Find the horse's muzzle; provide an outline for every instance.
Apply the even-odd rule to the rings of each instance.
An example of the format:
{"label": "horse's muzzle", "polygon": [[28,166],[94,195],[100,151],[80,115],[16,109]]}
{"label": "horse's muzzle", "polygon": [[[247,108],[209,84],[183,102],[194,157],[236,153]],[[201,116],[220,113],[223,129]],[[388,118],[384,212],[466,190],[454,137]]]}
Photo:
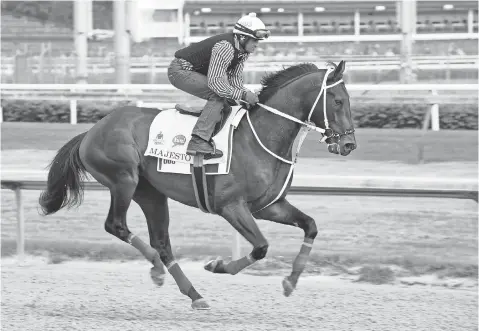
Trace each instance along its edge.
{"label": "horse's muzzle", "polygon": [[340,148],[338,144],[336,143],[332,143],[334,144],[328,144],[328,150],[330,153],[339,154],[340,152]]}
{"label": "horse's muzzle", "polygon": [[341,152],[341,155],[345,156],[349,154],[351,152],[356,149],[356,144],[354,143],[345,143]]}
{"label": "horse's muzzle", "polygon": [[330,153],[339,154],[343,156],[347,156],[348,155],[355,149],[356,149],[356,145],[353,143],[349,143],[343,144],[345,145],[341,147],[341,145],[336,143],[332,143],[334,144],[328,144],[328,150]]}

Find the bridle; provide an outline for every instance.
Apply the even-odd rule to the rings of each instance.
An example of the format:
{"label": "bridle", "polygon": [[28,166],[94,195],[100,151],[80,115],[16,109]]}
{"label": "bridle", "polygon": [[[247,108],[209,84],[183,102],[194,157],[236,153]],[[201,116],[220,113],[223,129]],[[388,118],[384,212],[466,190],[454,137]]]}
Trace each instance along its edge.
{"label": "bridle", "polygon": [[[347,135],[352,134],[356,131],[353,129],[349,129],[342,133],[335,132],[329,127],[329,123],[327,115],[326,102],[326,97],[327,89],[343,83],[342,79],[330,85],[326,85],[327,80],[330,73],[336,69],[332,68],[328,68],[323,80],[320,91],[309,113],[306,121],[302,121],[294,117],[284,113],[272,107],[265,105],[261,103],[256,103],[261,107],[275,114],[300,124],[309,131],[314,131],[322,133],[323,137],[320,141],[321,143],[325,142],[329,138],[334,138],[336,137],[340,139],[341,137]],[[317,126],[311,121],[311,117],[317,104],[319,100],[324,93],[323,104],[323,112],[325,125],[325,129],[321,128]]]}
{"label": "bridle", "polygon": [[[269,206],[278,200],[281,196],[290,180],[295,165],[299,156],[299,152],[305,138],[310,131],[315,131],[324,135],[320,141],[321,143],[325,142],[329,145],[331,145],[332,138],[338,138],[338,144],[341,137],[352,134],[355,132],[354,128],[349,129],[342,133],[334,132],[329,126],[329,122],[327,117],[326,100],[327,89],[343,83],[342,78],[333,84],[327,85],[327,81],[329,74],[335,70],[335,68],[328,67],[321,85],[321,89],[311,108],[306,121],[302,121],[297,118],[282,112],[272,107],[259,103],[256,104],[268,111],[282,117],[297,123],[301,124],[300,139],[296,151],[294,159],[290,160],[287,160],[279,156],[270,150],[262,143],[253,126],[248,111],[246,113],[248,122],[253,133],[256,139],[263,149],[277,159],[291,165],[289,172],[284,185],[279,194],[275,199],[257,211],[261,210]],[[325,128],[324,129],[317,126],[311,121],[311,117],[318,102],[321,96],[323,94],[323,107]]]}

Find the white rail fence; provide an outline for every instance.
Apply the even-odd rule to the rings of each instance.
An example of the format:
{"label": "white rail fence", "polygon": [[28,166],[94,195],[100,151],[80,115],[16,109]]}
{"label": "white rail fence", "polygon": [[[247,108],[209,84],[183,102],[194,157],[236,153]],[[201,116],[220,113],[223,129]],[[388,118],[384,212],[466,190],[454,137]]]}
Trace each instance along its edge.
{"label": "white rail fence", "polygon": [[[302,186],[292,186],[288,194],[293,195],[331,195],[374,196],[418,197],[470,199],[478,202],[478,191],[466,189],[456,190],[426,189],[381,188],[373,188],[369,187],[365,188],[357,187],[324,187]],[[18,258],[23,259],[25,252],[25,223],[22,190],[42,190],[46,188],[46,181],[22,180],[5,180],[1,179],[1,188],[6,189],[13,190],[15,193],[17,212],[17,230],[16,245]],[[233,234],[231,250],[233,259],[237,259],[241,257],[241,239],[239,233],[233,229]],[[84,182],[84,186],[85,190],[106,190],[107,188],[97,182]]]}
{"label": "white rail fence", "polygon": [[[476,69],[479,62],[477,55],[465,55],[463,56],[412,56],[411,60],[413,67],[419,70],[424,69],[434,70],[455,69]],[[401,68],[402,62],[399,56],[388,57],[384,56],[356,56],[352,57],[342,56],[337,57],[332,56],[328,57],[337,61],[342,60],[347,61],[348,71],[391,70]],[[303,61],[312,62],[318,65],[323,65],[325,62],[318,61],[318,57],[304,56],[295,57],[294,60],[285,58],[279,59],[255,56],[252,61],[247,63],[244,68],[245,72],[262,72],[281,69],[282,67],[297,64],[298,61]],[[172,58],[153,57],[132,57],[130,60],[130,72],[135,73],[143,73],[148,72],[165,73],[172,60]],[[66,70],[75,70],[76,66],[76,58],[71,58],[51,57],[44,63],[39,60],[33,59],[29,59],[29,68],[35,73],[41,70],[49,70],[60,73]],[[88,70],[97,73],[105,73],[114,72],[115,68],[114,58],[105,59],[105,57],[88,57],[87,62]],[[2,62],[0,66],[3,74],[12,75],[15,69],[15,58],[2,58]]]}
{"label": "white rail fence", "polygon": [[[412,67],[416,70],[445,70],[476,69],[479,63],[477,56],[474,58],[463,58],[421,59],[413,60]],[[375,61],[366,62],[360,61],[347,62],[348,72],[359,71],[378,71],[397,70],[401,69],[403,65],[400,60],[392,59],[379,59]],[[57,74],[64,74],[68,72],[74,72],[76,69],[76,64],[73,60],[66,61],[62,59],[51,58],[47,63],[29,63],[28,68],[32,73],[37,74],[41,71],[46,71]],[[135,74],[143,73],[158,74],[165,74],[170,63],[156,62],[154,59],[131,62],[129,72]],[[286,66],[297,64],[297,62],[293,62],[286,59],[280,63],[276,61],[258,61],[245,65],[244,72],[266,72],[279,70]],[[92,61],[87,64],[87,70],[92,73],[99,74],[111,74],[115,72],[115,68],[114,61],[105,61],[104,58],[102,62]],[[8,76],[14,74],[15,70],[15,63],[1,63],[1,73]],[[313,63],[319,65],[323,63],[314,61]]]}
{"label": "white rail fence", "polygon": [[[134,102],[139,106],[145,106],[149,103],[159,107],[171,107],[177,103],[198,100],[168,84],[55,84],[0,84],[0,95],[2,100],[37,100],[70,101],[70,124],[77,124],[77,104],[78,100],[101,101],[129,101]],[[436,131],[440,129],[439,120],[439,105],[443,103],[466,104],[477,104],[479,84],[385,84],[381,85],[365,84],[351,84],[346,87],[351,94],[351,103],[381,103],[385,104],[398,103],[415,103],[430,104],[431,106],[425,118],[431,121],[432,130]],[[260,85],[255,84],[245,85],[252,90],[260,89]],[[0,109],[0,122],[3,122],[3,110]],[[380,91],[384,93],[367,93]],[[423,125],[427,127],[428,122]]]}

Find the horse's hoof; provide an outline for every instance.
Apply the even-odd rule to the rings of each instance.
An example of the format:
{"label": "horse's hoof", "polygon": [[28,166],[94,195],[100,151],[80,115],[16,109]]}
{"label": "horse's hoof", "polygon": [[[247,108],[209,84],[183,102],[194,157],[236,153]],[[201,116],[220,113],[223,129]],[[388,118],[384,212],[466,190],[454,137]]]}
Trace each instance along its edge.
{"label": "horse's hoof", "polygon": [[192,308],[198,310],[210,310],[211,308],[204,298],[200,298],[202,299],[198,299],[192,302]]}
{"label": "horse's hoof", "polygon": [[215,273],[217,269],[223,262],[222,260],[217,258],[216,260],[212,260],[207,263],[204,267],[204,269],[213,273]]}
{"label": "horse's hoof", "polygon": [[285,277],[282,282],[284,292],[282,293],[287,297],[289,297],[291,295],[295,288],[288,278],[286,277]]}
{"label": "horse's hoof", "polygon": [[155,284],[160,287],[164,285],[165,277],[165,273],[163,269],[162,268],[152,267],[150,271],[150,276],[154,284]]}

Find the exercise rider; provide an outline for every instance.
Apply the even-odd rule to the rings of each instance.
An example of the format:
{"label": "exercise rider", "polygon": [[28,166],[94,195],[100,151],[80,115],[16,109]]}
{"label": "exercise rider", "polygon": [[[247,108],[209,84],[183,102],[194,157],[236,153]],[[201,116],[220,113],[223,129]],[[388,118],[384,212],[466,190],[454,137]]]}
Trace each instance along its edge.
{"label": "exercise rider", "polygon": [[216,123],[221,120],[221,113],[226,99],[239,100],[244,100],[251,106],[259,102],[256,94],[244,87],[243,76],[244,63],[256,48],[259,40],[263,40],[269,37],[270,31],[266,29],[265,25],[253,12],[238,20],[232,32],[216,35],[190,45],[177,51],[168,69],[168,77],[171,84],[177,88],[207,101],[192,132],[192,137],[187,147],[187,155],[205,154],[205,159],[222,157],[223,152],[215,149],[211,141],[212,136]]}

